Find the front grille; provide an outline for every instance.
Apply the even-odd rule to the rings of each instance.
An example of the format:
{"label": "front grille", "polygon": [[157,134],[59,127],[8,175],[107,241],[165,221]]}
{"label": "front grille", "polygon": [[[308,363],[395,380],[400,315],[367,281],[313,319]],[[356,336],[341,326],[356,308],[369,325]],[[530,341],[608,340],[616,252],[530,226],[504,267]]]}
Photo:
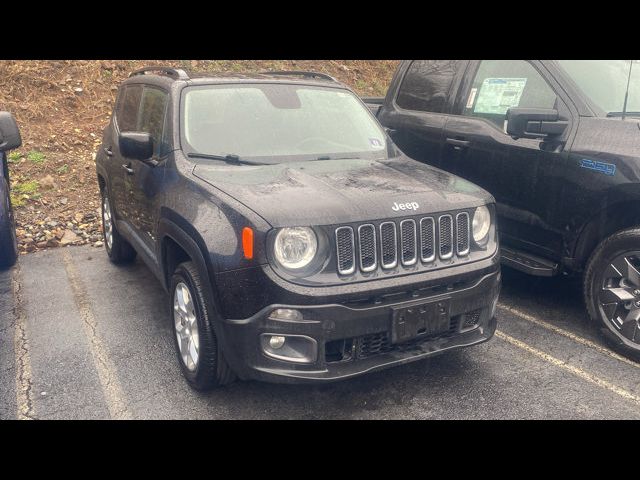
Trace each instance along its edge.
{"label": "front grille", "polygon": [[380,333],[359,337],[357,343],[358,347],[357,354],[358,358],[365,358],[390,351],[392,348],[387,332],[382,332]]}
{"label": "front grille", "polygon": [[381,261],[383,268],[394,268],[397,264],[397,248],[396,225],[392,222],[385,222],[380,225],[381,248],[382,262]]}
{"label": "front grille", "polygon": [[329,363],[358,360],[386,353],[395,352],[406,351],[417,347],[424,342],[438,338],[448,338],[458,333],[458,324],[459,316],[455,316],[450,319],[449,329],[441,334],[435,335],[420,335],[404,343],[394,344],[391,343],[390,333],[386,331],[362,336],[326,342],[325,347],[325,361]]}
{"label": "front grille", "polygon": [[355,254],[353,229],[350,227],[341,227],[336,230],[337,257],[338,271],[339,273],[344,275],[353,273],[355,270]]}
{"label": "front grille", "polygon": [[465,212],[461,212],[456,217],[456,223],[457,233],[456,238],[457,254],[463,256],[468,254],[470,250],[470,246],[469,240],[470,234],[469,215]]}
{"label": "front grille", "polygon": [[464,317],[463,324],[463,328],[468,328],[477,325],[480,319],[481,313],[482,313],[482,309],[477,309],[472,311],[465,314]]}
{"label": "front grille", "polygon": [[441,259],[448,259],[452,257],[453,253],[453,223],[451,215],[444,215],[439,218],[439,246],[440,250],[439,254]]}
{"label": "front grille", "polygon": [[421,258],[423,262],[432,262],[435,258],[435,250],[434,246],[435,242],[435,223],[432,217],[427,217],[420,220],[420,230],[421,252]]}
{"label": "front grille", "polygon": [[376,248],[376,242],[375,227],[370,224],[362,225],[358,228],[358,232],[360,255],[360,267],[363,272],[368,272],[376,269],[376,259],[377,255]]}
{"label": "front grille", "polygon": [[415,264],[417,260],[416,231],[416,226],[415,221],[410,219],[411,220],[405,220],[400,223],[402,258],[402,264],[408,266]]}
{"label": "front grille", "polygon": [[445,214],[435,218],[430,216],[418,219],[408,218],[397,221],[385,221],[377,225],[370,223],[360,225],[356,227],[346,226],[338,227],[335,231],[337,254],[337,267],[339,275],[351,275],[358,269],[363,272],[372,272],[379,268],[388,270],[396,268],[399,264],[405,267],[415,265],[419,259],[426,264],[432,263],[438,258],[444,260],[451,259],[455,254],[460,257],[466,257],[470,251],[470,218],[468,212],[459,212],[455,214]]}

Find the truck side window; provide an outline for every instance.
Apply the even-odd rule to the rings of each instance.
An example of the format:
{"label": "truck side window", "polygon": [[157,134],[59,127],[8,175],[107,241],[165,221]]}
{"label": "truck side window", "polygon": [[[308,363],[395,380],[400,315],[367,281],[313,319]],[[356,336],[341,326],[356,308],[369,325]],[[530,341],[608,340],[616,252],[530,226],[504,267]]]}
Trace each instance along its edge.
{"label": "truck side window", "polygon": [[138,113],[142,91],[142,87],[138,85],[131,85],[129,86],[125,86],[119,95],[116,108],[116,121],[120,131],[136,131]]}
{"label": "truck side window", "polygon": [[154,157],[163,155],[166,150],[163,145],[163,133],[165,121],[165,114],[168,97],[167,93],[156,88],[145,87],[143,92],[138,124],[136,130],[150,134],[153,140],[154,146]]}
{"label": "truck side window", "polygon": [[404,109],[437,113],[442,113],[446,106],[447,100],[459,63],[455,60],[414,60],[409,67],[402,82],[396,100],[397,105]]}
{"label": "truck side window", "polygon": [[545,80],[529,62],[521,60],[486,60],[481,62],[474,79],[463,109],[463,115],[484,118],[496,124],[503,131],[507,111],[510,107],[543,108],[551,109],[555,106],[557,97],[555,93]]}

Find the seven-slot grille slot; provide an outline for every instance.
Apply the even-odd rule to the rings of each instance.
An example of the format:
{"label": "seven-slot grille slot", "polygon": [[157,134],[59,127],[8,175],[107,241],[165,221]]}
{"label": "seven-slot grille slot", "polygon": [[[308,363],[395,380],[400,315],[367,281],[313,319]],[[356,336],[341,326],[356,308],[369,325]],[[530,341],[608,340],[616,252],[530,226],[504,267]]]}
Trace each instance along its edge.
{"label": "seven-slot grille slot", "polygon": [[461,212],[456,215],[456,226],[457,232],[456,237],[456,241],[457,255],[464,256],[468,254],[470,250],[470,234],[469,215],[465,212]]}
{"label": "seven-slot grille slot", "polygon": [[360,267],[363,272],[373,271],[377,266],[376,238],[375,227],[369,223],[358,227],[358,235],[360,256]]}
{"label": "seven-slot grille slot", "polygon": [[408,220],[404,220],[400,222],[401,240],[401,257],[403,265],[408,266],[415,264],[417,260],[417,251],[416,228],[415,220],[410,219]]}
{"label": "seven-slot grille slot", "polygon": [[339,227],[336,231],[337,258],[338,272],[343,275],[352,274],[355,270],[355,250],[353,229],[350,227]]}
{"label": "seven-slot grille slot", "polygon": [[451,215],[441,215],[438,221],[439,227],[439,255],[441,259],[450,259],[453,255],[453,221]]}
{"label": "seven-slot grille slot", "polygon": [[451,259],[454,254],[465,257],[470,251],[470,218],[468,212],[461,212],[454,216],[447,214],[436,217],[423,217],[418,220],[410,219],[399,221],[386,221],[379,224],[378,228],[372,224],[363,224],[357,227],[357,233],[349,226],[338,227],[335,231],[337,255],[338,274],[349,275],[355,273],[357,264],[361,272],[371,272],[380,267],[384,269],[394,269],[399,263],[406,267],[417,263],[418,258],[424,263],[431,263],[438,257],[443,260]]}

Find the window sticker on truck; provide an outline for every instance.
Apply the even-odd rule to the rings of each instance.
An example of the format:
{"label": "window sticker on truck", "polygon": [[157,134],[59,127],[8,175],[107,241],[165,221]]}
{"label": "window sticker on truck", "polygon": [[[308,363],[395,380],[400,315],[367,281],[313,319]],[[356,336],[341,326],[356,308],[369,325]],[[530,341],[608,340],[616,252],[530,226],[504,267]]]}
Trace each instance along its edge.
{"label": "window sticker on truck", "polygon": [[509,108],[518,106],[527,81],[527,78],[486,78],[482,83],[474,109],[475,113],[495,114],[504,115]]}
{"label": "window sticker on truck", "polygon": [[613,176],[616,171],[616,165],[612,164],[596,161],[588,159],[582,159],[580,162],[580,166],[583,168],[589,169],[609,176]]}
{"label": "window sticker on truck", "polygon": [[477,91],[479,89],[475,88],[472,88],[469,95],[468,101],[466,107],[467,109],[471,109],[473,107],[474,101],[476,97]]}

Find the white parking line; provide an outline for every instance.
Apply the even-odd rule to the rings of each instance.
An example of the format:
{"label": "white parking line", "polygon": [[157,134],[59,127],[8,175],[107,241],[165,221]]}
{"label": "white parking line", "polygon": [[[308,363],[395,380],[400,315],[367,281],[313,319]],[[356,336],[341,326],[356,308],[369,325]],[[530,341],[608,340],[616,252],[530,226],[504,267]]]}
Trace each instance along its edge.
{"label": "white parking line", "polygon": [[70,254],[66,249],[63,254],[63,261],[76,304],[82,318],[82,323],[89,342],[89,346],[94,360],[94,364],[102,387],[103,393],[111,418],[116,419],[131,419],[124,400],[124,395],[117,377],[116,369],[108,355],[105,347],[96,332],[97,323],[91,310],[88,295],[84,286],[78,275]]}
{"label": "white parking line", "polygon": [[33,397],[31,393],[32,389],[32,379],[30,359],[29,345],[26,332],[26,315],[24,309],[21,290],[20,277],[20,265],[18,264],[14,270],[12,278],[12,288],[13,292],[15,325],[14,334],[14,349],[16,361],[16,395],[17,419],[22,420],[30,420],[34,419]]}
{"label": "white parking line", "polygon": [[512,307],[499,303],[498,307],[523,319],[551,331],[566,337],[578,343],[591,348],[603,354],[622,362],[637,368],[640,368],[640,364],[622,356],[606,348],[580,336],[544,321],[537,318]]}
{"label": "white parking line", "polygon": [[599,386],[620,396],[635,403],[640,407],[640,397],[630,392],[599,377],[566,362],[556,358],[523,342],[508,335],[498,330],[494,333],[497,337],[542,359],[549,363],[566,370],[578,377],[589,382]]}

